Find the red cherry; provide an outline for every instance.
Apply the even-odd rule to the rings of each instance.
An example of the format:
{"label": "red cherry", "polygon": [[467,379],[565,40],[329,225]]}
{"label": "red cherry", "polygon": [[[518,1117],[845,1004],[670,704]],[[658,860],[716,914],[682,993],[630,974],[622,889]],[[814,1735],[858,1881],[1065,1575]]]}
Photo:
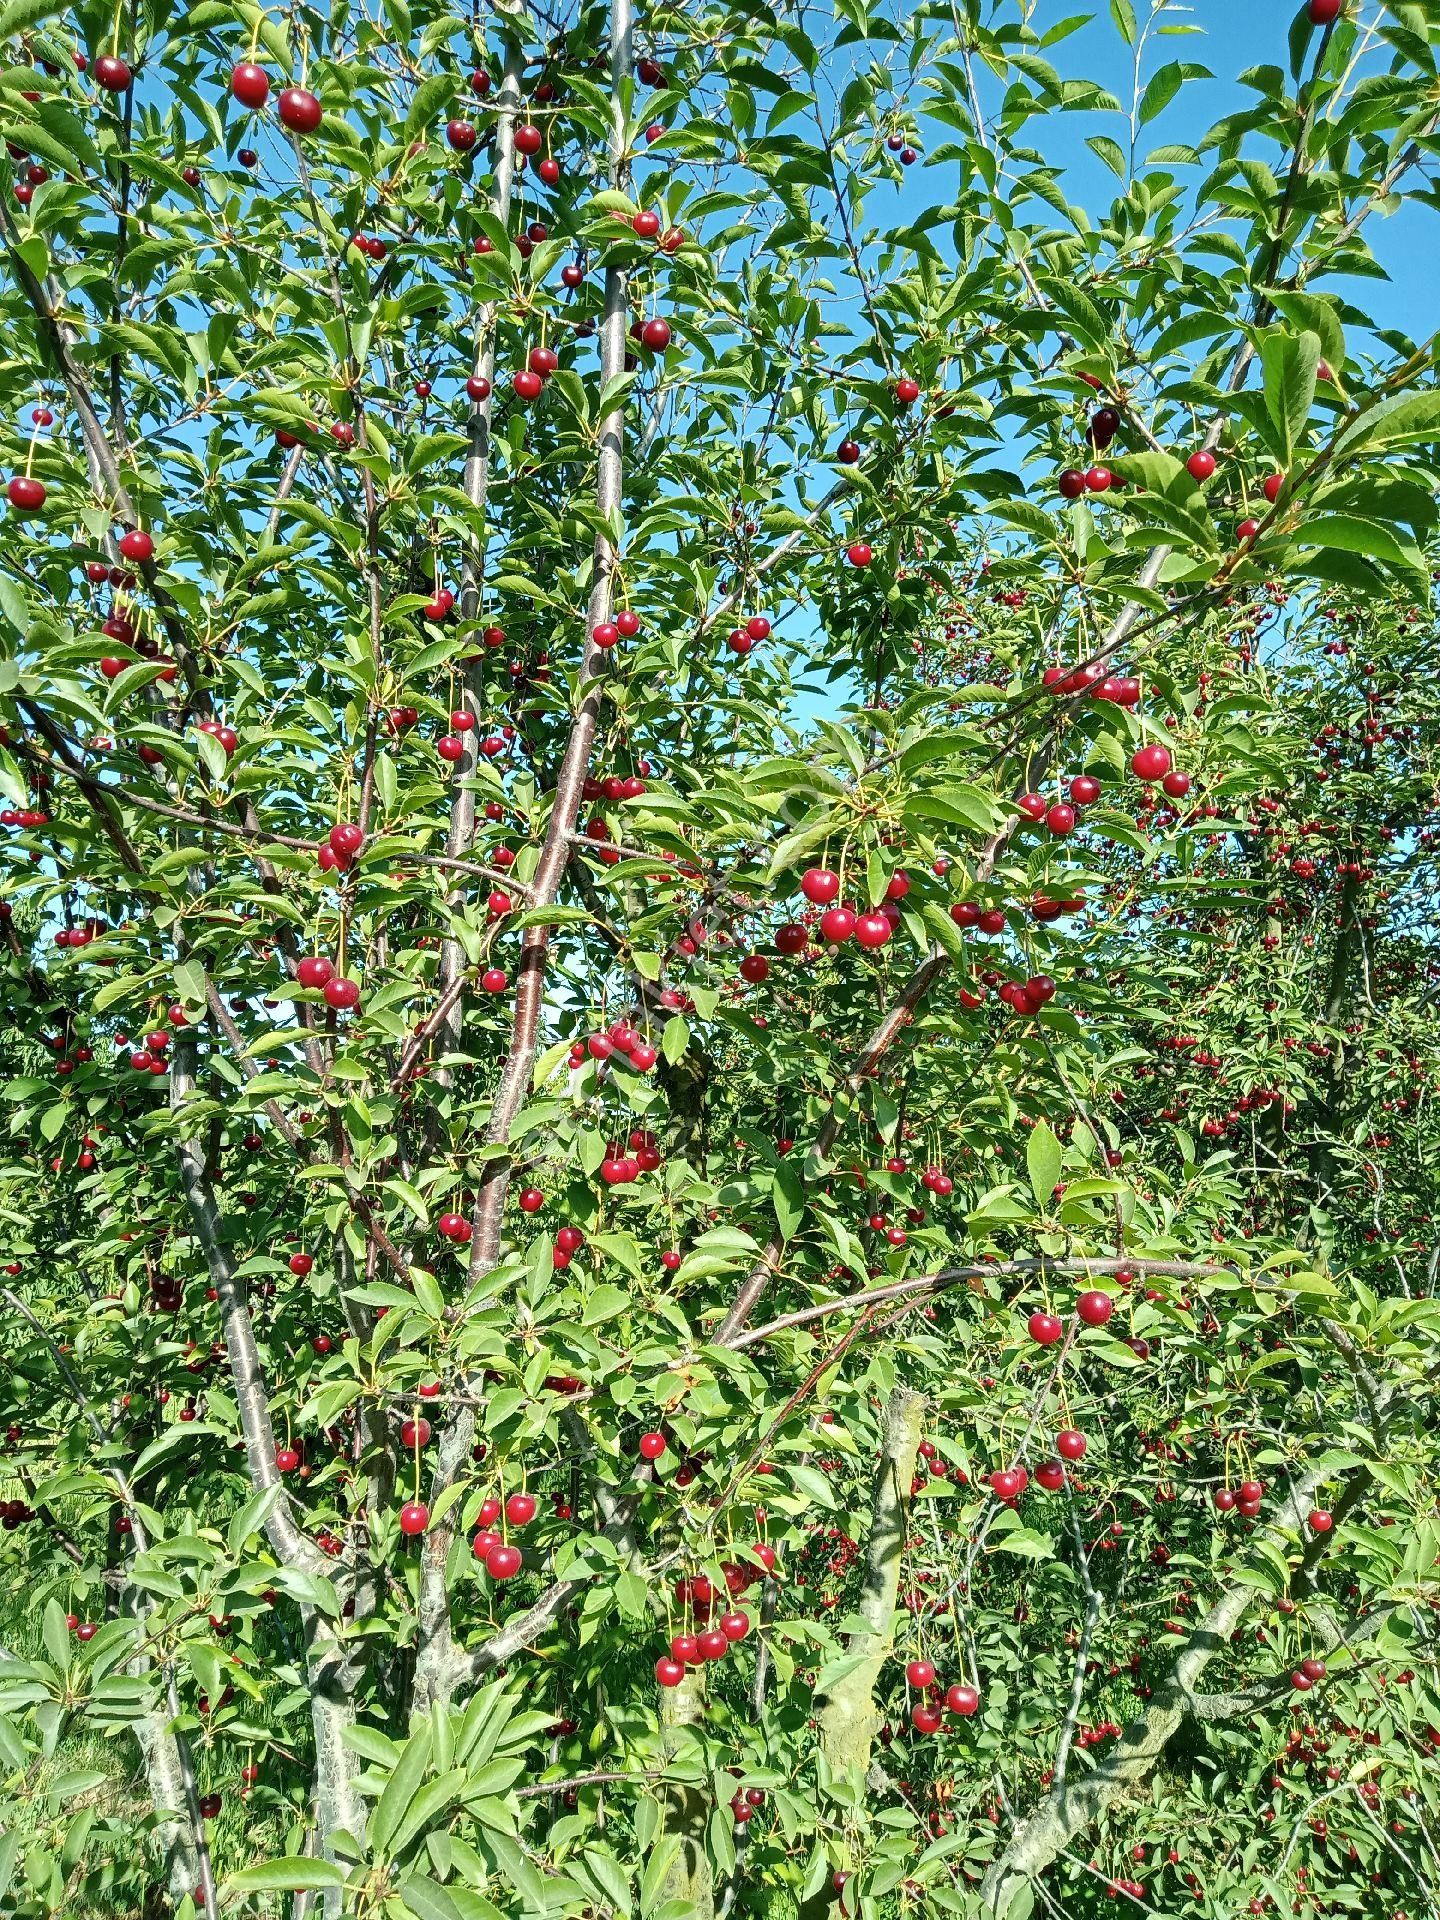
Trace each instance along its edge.
{"label": "red cherry", "polygon": [[917,1658],[909,1662],[906,1669],[906,1675],[909,1685],[916,1689],[922,1691],[934,1684],[936,1673],[933,1664],[928,1660]]}
{"label": "red cherry", "polygon": [[940,1708],[917,1703],[911,1710],[911,1721],[917,1731],[926,1734],[932,1734],[938,1732],[943,1722],[943,1714]]}
{"label": "red cherry", "polygon": [[1037,1468],[1035,1477],[1038,1484],[1047,1491],[1057,1491],[1064,1486],[1066,1477],[1063,1465],[1057,1460],[1042,1462]]}
{"label": "red cherry", "polygon": [[659,1685],[665,1688],[676,1688],[684,1681],[686,1668],[680,1661],[669,1656],[662,1656],[656,1660],[654,1668],[655,1676]]}
{"label": "red cherry", "polygon": [[822,937],[827,944],[838,945],[849,939],[858,926],[857,917],[853,910],[844,906],[832,906],[823,913],[819,923]]}
{"label": "red cherry", "polygon": [[353,857],[363,846],[365,837],[362,829],[357,825],[352,823],[340,823],[331,828],[328,838],[330,847],[338,857]]}
{"label": "red cherry", "polygon": [[453,119],[447,123],[446,136],[448,143],[455,152],[468,153],[474,148],[478,135],[477,129],[473,123],[460,119]]}
{"label": "red cherry", "polygon": [[656,317],[645,322],[641,330],[641,342],[648,350],[659,352],[663,351],[669,346],[672,336],[670,325],[664,318]]}
{"label": "red cherry", "polygon": [[516,127],[514,133],[514,143],[518,152],[527,155],[533,155],[539,151],[543,143],[543,136],[539,127],[526,123]]}
{"label": "red cherry", "polygon": [[1058,476],[1057,489],[1064,500],[1078,500],[1085,491],[1086,482],[1084,473],[1076,469],[1066,469]]}
{"label": "red cherry", "polygon": [[896,402],[903,407],[910,406],[919,398],[921,390],[919,384],[911,378],[903,376],[896,380],[894,390]]}
{"label": "red cherry", "polygon": [[1161,789],[1171,798],[1182,799],[1188,794],[1191,784],[1191,776],[1183,771],[1173,770],[1164,776]]}
{"label": "red cherry", "polygon": [[466,380],[466,391],[469,398],[476,403],[484,402],[490,396],[492,389],[490,380],[482,376],[472,375]]}
{"label": "red cherry", "polygon": [[1073,807],[1064,803],[1056,803],[1048,808],[1045,817],[1045,823],[1049,832],[1056,837],[1064,837],[1073,831],[1076,824],[1076,814]]}
{"label": "red cherry", "polygon": [[293,1472],[301,1463],[301,1453],[293,1447],[283,1446],[276,1449],[274,1457],[277,1470],[282,1473]]}
{"label": "red cherry", "polygon": [[854,926],[854,935],[858,944],[865,949],[877,949],[887,943],[892,936],[893,930],[891,921],[884,913],[870,912],[857,917]]}
{"label": "red cherry", "polygon": [[966,1717],[974,1714],[980,1702],[980,1696],[978,1690],[966,1684],[953,1684],[946,1691],[946,1705],[953,1714]]}
{"label": "red cherry", "polygon": [[1087,775],[1078,775],[1070,783],[1070,793],[1072,801],[1078,805],[1090,805],[1100,797],[1101,787],[1099,780]]}
{"label": "red cherry", "polygon": [[730,1645],[730,1639],[720,1627],[714,1627],[706,1630],[697,1636],[698,1651],[702,1660],[713,1663],[723,1658]]}
{"label": "red cherry", "polygon": [[1327,26],[1335,22],[1342,13],[1344,0],[1308,0],[1308,17],[1311,23],[1316,25]]}
{"label": "red cherry", "polygon": [[262,68],[252,62],[241,62],[234,67],[230,81],[232,95],[244,106],[253,110],[263,107],[268,99],[270,84],[268,76]]}
{"label": "red cherry", "polygon": [[404,1420],[400,1428],[400,1439],[403,1446],[413,1449],[422,1448],[428,1444],[432,1433],[430,1422],[422,1418]]}
{"label": "red cherry", "polygon": [[1056,1448],[1064,1460],[1077,1461],[1083,1457],[1087,1448],[1086,1437],[1076,1429],[1064,1429],[1056,1437]]}
{"label": "red cherry", "polygon": [[827,905],[838,899],[841,883],[837,873],[824,868],[813,868],[806,871],[801,880],[801,891],[812,904]]}
{"label": "red cherry", "polygon": [[517,372],[512,379],[512,388],[518,398],[528,403],[538,398],[543,388],[543,378],[538,374],[527,369]]}
{"label": "red cherry", "polygon": [[505,1502],[506,1519],[514,1526],[524,1526],[532,1520],[536,1511],[536,1501],[534,1495],[524,1491],[518,1491],[511,1494]]}
{"label": "red cherry", "polygon": [[1148,745],[1137,750],[1131,757],[1131,768],[1136,777],[1145,782],[1151,783],[1159,781],[1170,771],[1172,763],[1169,751],[1161,745]]}
{"label": "red cherry", "polygon": [[93,66],[94,79],[102,88],[113,93],[124,93],[132,83],[132,69],[122,57],[105,55],[97,58]]}
{"label": "red cherry", "polygon": [[1285,476],[1280,473],[1273,473],[1266,478],[1263,487],[1264,496],[1267,501],[1272,504],[1277,500],[1285,484]]}
{"label": "red cherry", "polygon": [[409,1502],[400,1510],[399,1523],[401,1531],[408,1536],[417,1535],[425,1531],[430,1518],[428,1506],[420,1502]]}
{"label": "red cherry", "polygon": [[640,1436],[638,1444],[638,1452],[644,1460],[653,1462],[662,1456],[667,1448],[666,1436],[660,1431],[649,1431]]}
{"label": "red cherry", "polygon": [[1216,467],[1216,460],[1213,452],[1203,448],[1191,454],[1186,463],[1188,473],[1197,482],[1204,482],[1214,474]]}
{"label": "red cherry", "polygon": [[1041,1310],[1037,1310],[1029,1316],[1028,1327],[1031,1338],[1042,1346],[1049,1346],[1059,1341],[1063,1336],[1064,1329],[1062,1321],[1054,1314]]}
{"label": "red cherry", "polygon": [[858,569],[862,569],[869,566],[873,557],[873,551],[869,544],[862,542],[857,542],[850,545],[847,549],[847,558],[851,566]]}
{"label": "red cherry", "polygon": [[47,491],[43,483],[31,476],[15,475],[8,484],[7,495],[10,503],[17,512],[26,514],[38,511],[45,503]]}
{"label": "red cherry", "polygon": [[297,963],[296,974],[299,985],[308,988],[322,988],[335,977],[333,965],[329,959],[322,956],[305,956]]}
{"label": "red cherry", "polygon": [[1309,1526],[1314,1533],[1321,1534],[1327,1533],[1332,1530],[1334,1523],[1332,1514],[1327,1510],[1315,1508],[1309,1516]]}
{"label": "red cherry", "polygon": [[1076,1300],[1076,1311],[1081,1321],[1088,1326],[1097,1327],[1105,1325],[1111,1318],[1113,1311],[1113,1302],[1109,1295],[1099,1290],[1082,1292]]}
{"label": "red cherry", "polygon": [[734,1610],[723,1614],[717,1624],[729,1642],[734,1643],[743,1639],[748,1635],[751,1623],[748,1615],[742,1610]]}
{"label": "red cherry", "polygon": [[288,1263],[289,1269],[295,1277],[306,1278],[313,1269],[314,1262],[313,1257],[305,1253],[297,1253],[290,1256]]}
{"label": "red cherry", "polygon": [[506,1581],[515,1577],[523,1564],[523,1557],[519,1548],[501,1541],[490,1548],[485,1558],[486,1571],[497,1581]]}
{"label": "red cherry", "polygon": [[320,101],[312,92],[302,88],[286,88],[279,94],[277,104],[280,119],[283,125],[294,132],[304,134],[313,133],[321,124],[323,111]]}
{"label": "red cherry", "polygon": [[350,1010],[358,1005],[361,997],[359,984],[346,978],[333,978],[326,983],[323,990],[326,1002],[335,1010]]}

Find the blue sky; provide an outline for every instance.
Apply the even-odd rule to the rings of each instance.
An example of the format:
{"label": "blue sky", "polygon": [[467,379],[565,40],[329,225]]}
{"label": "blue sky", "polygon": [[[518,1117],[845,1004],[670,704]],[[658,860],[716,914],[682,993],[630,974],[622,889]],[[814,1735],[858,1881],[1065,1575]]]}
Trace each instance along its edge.
{"label": "blue sky", "polygon": [[[1170,142],[1197,141],[1218,118],[1257,98],[1235,78],[1251,66],[1269,63],[1288,71],[1288,34],[1301,0],[1195,0],[1174,12],[1172,23],[1198,27],[1200,32],[1151,39],[1146,51],[1145,72],[1173,59],[1207,66],[1216,79],[1188,81],[1167,110],[1143,132],[1141,153]],[[1391,282],[1322,280],[1325,290],[1348,293],[1383,325],[1398,326],[1421,340],[1435,330],[1433,254],[1437,219],[1429,209],[1408,207],[1392,218],[1373,217],[1368,236],[1372,249],[1391,274]],[[1041,0],[1032,25],[1040,35],[1064,19],[1089,12],[1091,23],[1049,51],[1061,75],[1098,79],[1128,105],[1132,91],[1131,54],[1112,22],[1107,0]],[[1071,197],[1090,208],[1105,204],[1118,182],[1085,145],[1086,135],[1109,130],[1098,115],[1061,115],[1046,122],[1047,138],[1053,134],[1052,156],[1070,170]],[[1366,61],[1361,71],[1382,72],[1391,55],[1381,44]],[[1378,11],[1375,0],[1360,0],[1360,11],[1367,20]],[[1123,146],[1129,135],[1119,120],[1112,123]],[[1143,13],[1147,0],[1135,0],[1136,13]]]}

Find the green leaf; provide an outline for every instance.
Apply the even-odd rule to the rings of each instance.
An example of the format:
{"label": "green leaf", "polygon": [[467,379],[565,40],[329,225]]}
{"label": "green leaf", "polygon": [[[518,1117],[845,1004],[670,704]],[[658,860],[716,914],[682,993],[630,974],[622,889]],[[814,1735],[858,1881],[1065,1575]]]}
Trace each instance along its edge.
{"label": "green leaf", "polygon": [[803,1183],[796,1169],[783,1160],[774,1176],[773,1199],[778,1225],[782,1240],[788,1241],[799,1227],[805,1213],[805,1193]]}
{"label": "green leaf", "polygon": [[1063,1162],[1063,1150],[1059,1141],[1047,1122],[1040,1120],[1031,1132],[1026,1149],[1027,1169],[1030,1182],[1037,1204],[1042,1210],[1048,1207],[1059,1179]]}
{"label": "green leaf", "polygon": [[1274,430],[1282,466],[1288,469],[1294,459],[1296,447],[1305,435],[1313,405],[1321,351],[1320,336],[1307,330],[1295,335],[1274,328],[1263,335],[1260,344],[1266,406]]}
{"label": "green leaf", "polygon": [[322,1859],[303,1857],[288,1857],[242,1869],[226,1878],[221,1891],[222,1901],[230,1894],[291,1891],[321,1891],[343,1888],[346,1876],[344,1869],[337,1863]]}
{"label": "green leaf", "polygon": [[375,1852],[382,1857],[388,1857],[390,1844],[417,1794],[429,1764],[431,1749],[431,1732],[428,1723],[421,1725],[405,1744],[398,1763],[382,1793],[369,1824],[369,1841]]}

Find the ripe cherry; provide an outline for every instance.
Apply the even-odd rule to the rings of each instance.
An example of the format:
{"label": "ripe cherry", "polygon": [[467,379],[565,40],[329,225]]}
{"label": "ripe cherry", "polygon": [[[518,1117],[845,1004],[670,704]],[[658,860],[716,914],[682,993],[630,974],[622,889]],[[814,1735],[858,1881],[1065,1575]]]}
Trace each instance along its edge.
{"label": "ripe cherry", "polygon": [[268,98],[270,87],[269,77],[262,68],[252,62],[241,62],[234,67],[230,81],[232,95],[244,106],[255,111],[264,106]]}
{"label": "ripe cherry", "polygon": [[539,151],[543,143],[543,136],[540,128],[527,122],[516,127],[514,133],[514,143],[517,150],[524,155],[533,155]]}
{"label": "ripe cherry", "polygon": [[847,547],[847,558],[851,566],[857,569],[863,569],[869,566],[873,557],[873,551],[869,544],[862,542],[856,542]]}
{"label": "ripe cherry", "polygon": [[409,1502],[400,1510],[399,1523],[401,1531],[408,1536],[415,1536],[425,1531],[429,1521],[429,1508],[422,1502]]}
{"label": "ripe cherry", "polygon": [[296,972],[298,983],[305,988],[322,988],[335,977],[333,965],[329,959],[322,956],[305,956],[297,963]]}
{"label": "ripe cherry", "polygon": [[297,1253],[290,1256],[288,1263],[290,1272],[297,1277],[306,1278],[313,1269],[314,1262],[313,1257],[306,1253]]}
{"label": "ripe cherry", "polygon": [[1113,1302],[1109,1295],[1099,1290],[1093,1290],[1080,1293],[1076,1302],[1076,1311],[1081,1321],[1088,1326],[1097,1327],[1105,1325],[1111,1318],[1113,1311]]}
{"label": "ripe cherry", "polygon": [[888,916],[878,910],[859,915],[854,924],[854,938],[863,949],[877,949],[887,943],[892,936],[893,926]]}
{"label": "ripe cherry", "polygon": [[918,1658],[910,1661],[906,1669],[906,1677],[910,1686],[922,1691],[934,1684],[936,1673],[933,1664],[927,1660]]}
{"label": "ripe cherry", "polygon": [[471,375],[466,382],[466,391],[469,398],[478,404],[489,398],[492,390],[491,383],[489,379],[479,375]]}
{"label": "ripe cherry", "polygon": [[679,1661],[669,1656],[661,1656],[656,1660],[654,1669],[656,1680],[660,1686],[668,1689],[678,1687],[685,1678],[685,1666]]}
{"label": "ripe cherry", "polygon": [[323,990],[325,1000],[329,1006],[340,1011],[354,1009],[359,1003],[361,995],[358,983],[349,979],[337,977],[326,982]]}
{"label": "ripe cherry", "polygon": [[528,369],[517,372],[513,377],[512,386],[517,398],[528,403],[538,398],[543,388],[543,380],[540,375]]}
{"label": "ripe cherry", "polygon": [[1312,24],[1326,26],[1335,22],[1340,16],[1343,10],[1344,0],[1308,0],[1308,17]]}
{"label": "ripe cherry", "polygon": [[42,482],[32,476],[16,475],[8,483],[7,496],[12,507],[19,513],[26,514],[39,511],[45,503],[47,491]]}
{"label": "ripe cherry", "polygon": [[1332,1530],[1334,1523],[1332,1514],[1327,1510],[1315,1508],[1309,1516],[1309,1524],[1312,1531],[1317,1534],[1327,1533]]}
{"label": "ripe cherry", "polygon": [[536,1501],[534,1495],[524,1491],[515,1491],[505,1501],[506,1518],[512,1525],[521,1526],[528,1524],[533,1518],[536,1511]]}
{"label": "ripe cherry", "polygon": [[486,1571],[497,1581],[506,1581],[515,1577],[521,1569],[523,1557],[519,1548],[504,1542],[499,1542],[490,1548],[485,1559]]}
{"label": "ripe cherry", "polygon": [[461,119],[453,119],[447,123],[446,136],[448,143],[455,152],[468,153],[474,148],[479,133],[474,123]]}
{"label": "ripe cherry", "polygon": [[1059,1341],[1063,1336],[1064,1329],[1062,1321],[1054,1314],[1041,1310],[1036,1310],[1029,1316],[1028,1327],[1031,1338],[1042,1346],[1049,1346]]}
{"label": "ripe cherry", "polygon": [[665,1453],[667,1446],[666,1436],[660,1431],[649,1431],[639,1436],[638,1451],[642,1459],[653,1462],[658,1459]]}
{"label": "ripe cherry", "polygon": [[1147,783],[1159,782],[1171,769],[1172,762],[1169,751],[1163,746],[1155,744],[1142,747],[1131,756],[1131,768],[1136,777]]}
{"label": "ripe cherry", "polygon": [[1198,483],[1202,483],[1212,477],[1216,469],[1216,458],[1210,450],[1202,448],[1191,454],[1186,463],[1188,474]]}
{"label": "ripe cherry", "polygon": [[967,1684],[960,1683],[951,1685],[946,1692],[946,1705],[952,1713],[966,1718],[975,1713],[980,1702],[980,1696],[977,1689]]}
{"label": "ripe cherry", "polygon": [[103,89],[117,94],[125,92],[132,83],[132,71],[128,63],[119,56],[104,55],[97,58],[93,66],[94,79]]}
{"label": "ripe cherry", "polygon": [[838,873],[822,868],[813,868],[806,871],[801,880],[801,891],[812,904],[827,905],[837,900],[840,890],[840,879]]}
{"label": "ripe cherry", "polygon": [[279,94],[277,104],[280,120],[285,127],[296,133],[305,134],[313,133],[321,124],[323,111],[320,101],[312,92],[303,88],[286,88]]}
{"label": "ripe cherry", "polygon": [[1056,1449],[1065,1461],[1077,1461],[1083,1457],[1087,1448],[1086,1437],[1076,1429],[1065,1429],[1056,1435]]}

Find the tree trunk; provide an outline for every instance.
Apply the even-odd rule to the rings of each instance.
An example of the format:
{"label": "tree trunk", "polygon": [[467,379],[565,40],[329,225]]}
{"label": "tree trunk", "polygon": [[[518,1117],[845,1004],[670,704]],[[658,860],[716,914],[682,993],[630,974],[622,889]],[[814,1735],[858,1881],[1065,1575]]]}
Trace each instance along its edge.
{"label": "tree trunk", "polygon": [[[712,1866],[706,1844],[711,1799],[705,1785],[697,1783],[672,1783],[665,1788],[657,1846],[671,1836],[679,1839],[679,1848],[662,1884],[661,1901],[683,1902],[688,1920],[714,1920],[715,1900]],[[702,1719],[704,1708],[701,1669],[691,1669],[679,1687],[661,1690],[661,1730],[665,1731],[687,1727]]]}
{"label": "tree trunk", "polygon": [[[926,1403],[923,1395],[898,1385],[887,1402],[881,1450],[874,1483],[864,1583],[856,1610],[866,1628],[849,1636],[846,1654],[859,1662],[818,1701],[821,1752],[832,1773],[850,1781],[864,1797],[873,1743],[882,1718],[875,1700],[876,1685],[891,1650],[893,1622],[908,1525],[908,1511]],[[835,1894],[828,1876],[818,1891],[802,1904],[799,1920],[819,1920],[834,1910]]]}

